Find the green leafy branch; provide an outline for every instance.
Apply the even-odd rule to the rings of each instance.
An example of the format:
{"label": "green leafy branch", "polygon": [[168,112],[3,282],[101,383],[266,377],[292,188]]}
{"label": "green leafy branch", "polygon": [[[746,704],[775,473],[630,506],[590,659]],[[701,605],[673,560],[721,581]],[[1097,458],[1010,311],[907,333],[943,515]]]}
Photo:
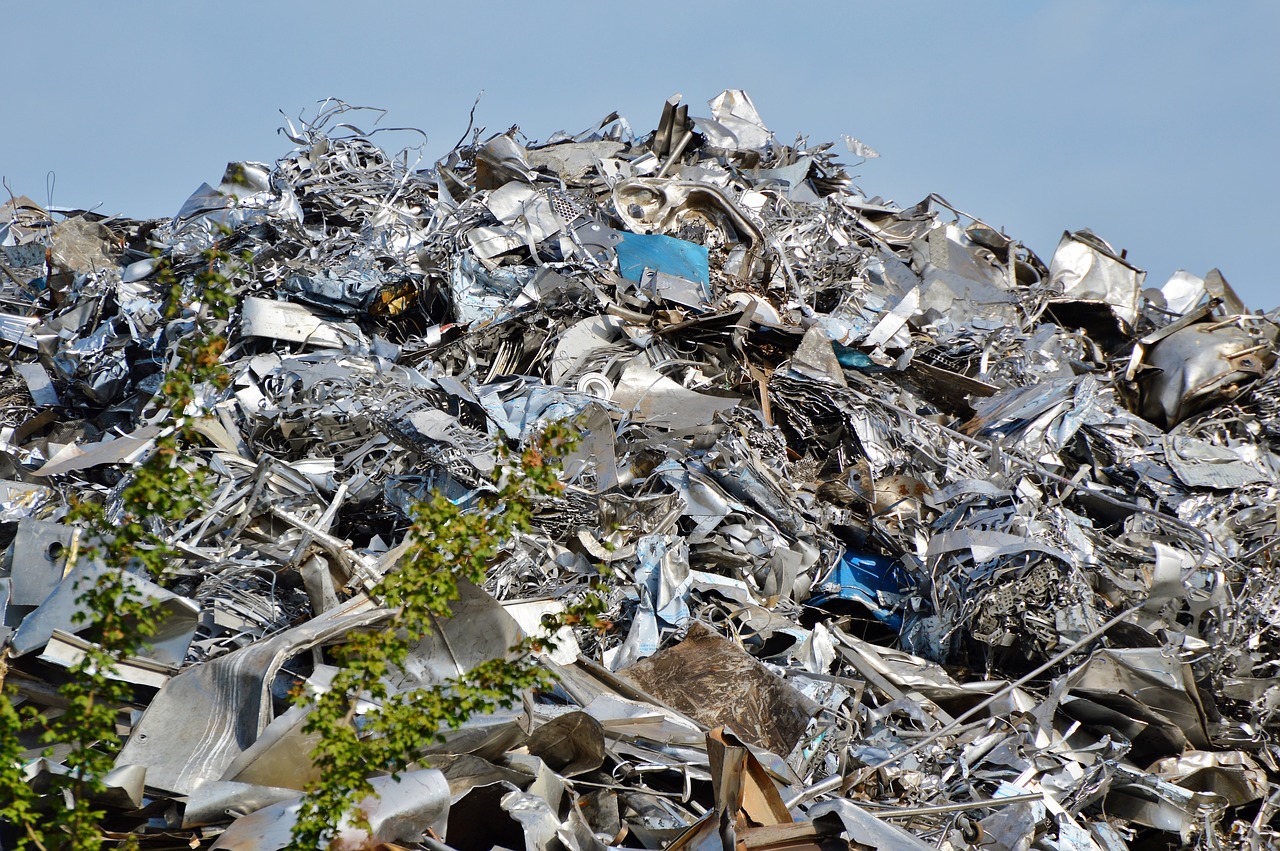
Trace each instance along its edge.
{"label": "green leafy branch", "polygon": [[[468,511],[438,493],[414,507],[408,551],[396,569],[387,573],[372,593],[393,613],[382,629],[353,635],[333,652],[343,664],[329,688],[317,697],[303,729],[320,737],[311,755],[320,777],[308,786],[293,832],[290,851],[312,851],[329,845],[344,815],[356,826],[367,828],[367,817],[356,805],[374,792],[368,777],[378,774],[397,776],[442,738],[442,731],[457,728],[471,716],[513,706],[527,690],[551,686],[550,673],[538,665],[534,654],[554,647],[554,633],[567,625],[603,628],[601,596],[595,591],[543,621],[545,635],[526,637],[510,648],[505,656],[485,661],[459,677],[430,687],[394,692],[387,678],[405,665],[415,644],[434,629],[436,619],[449,617],[462,580],[479,585],[513,534],[530,532],[536,499],[561,493],[558,459],[576,443],[576,433],[562,424],[552,424],[514,459],[505,457],[497,472],[496,489]],[[365,710],[357,717],[357,702]]]}

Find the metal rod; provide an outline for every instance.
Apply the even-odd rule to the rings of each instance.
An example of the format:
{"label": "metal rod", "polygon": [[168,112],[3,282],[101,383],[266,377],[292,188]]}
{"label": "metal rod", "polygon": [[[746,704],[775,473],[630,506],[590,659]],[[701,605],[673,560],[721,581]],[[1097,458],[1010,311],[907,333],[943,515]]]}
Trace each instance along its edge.
{"label": "metal rod", "polygon": [[971,809],[1000,807],[1012,804],[1038,802],[1043,800],[1043,793],[1028,793],[977,801],[957,802],[933,806],[910,808],[887,808],[880,810],[865,808],[877,818],[886,818],[907,817],[965,811]]}

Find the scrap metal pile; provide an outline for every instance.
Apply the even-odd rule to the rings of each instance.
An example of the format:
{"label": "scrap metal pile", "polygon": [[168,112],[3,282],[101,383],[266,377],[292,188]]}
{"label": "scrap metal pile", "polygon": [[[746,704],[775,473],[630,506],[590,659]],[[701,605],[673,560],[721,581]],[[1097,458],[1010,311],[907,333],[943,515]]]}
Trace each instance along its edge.
{"label": "scrap metal pile", "polygon": [[[109,512],[157,433],[147,405],[190,322],[164,319],[160,259],[189,284],[211,245],[239,259],[226,263],[236,301],[223,360],[233,377],[185,462],[208,470],[214,495],[198,513],[162,532],[183,555],[167,577],[136,577],[165,623],[151,650],[116,673],[135,685],[104,831],[153,847],[275,850],[285,845],[300,788],[315,775],[291,688],[322,690],[334,670],[328,650],[385,613],[366,592],[397,561],[413,504],[437,489],[464,506],[491,487],[496,445],[521,446],[552,420],[574,422],[583,440],[566,461],[563,494],[538,506],[536,532],[520,536],[415,656],[405,686],[435,683],[496,655],[608,569],[610,633],[582,633],[543,660],[560,684],[510,712],[472,718],[397,783],[382,777],[369,833],[347,842],[475,849],[930,848],[1071,849],[1275,847],[1280,799],[1280,595],[1275,550],[1280,520],[1280,378],[1277,317],[1248,312],[1217,270],[1144,289],[1144,272],[1091,231],[1065,234],[1048,264],[1011,237],[933,196],[906,209],[858,191],[830,145],[779,142],[741,91],[724,92],[700,119],[673,97],[656,131],[638,136],[615,114],[584,132],[533,143],[518,133],[472,134],[429,169],[386,153],[341,102],[286,130],[297,148],[274,165],[233,163],[219,187],[202,186],[171,219],[144,221],[43,208],[21,197],[0,208],[1,523],[7,552],[1,584],[10,687],[20,700],[54,714],[60,677],[84,646],[73,582],[101,567],[77,557],[77,533],[62,521],[75,498],[105,500]],[[26,767],[33,784],[60,768],[56,754]],[[875,153],[846,138],[854,158]]]}

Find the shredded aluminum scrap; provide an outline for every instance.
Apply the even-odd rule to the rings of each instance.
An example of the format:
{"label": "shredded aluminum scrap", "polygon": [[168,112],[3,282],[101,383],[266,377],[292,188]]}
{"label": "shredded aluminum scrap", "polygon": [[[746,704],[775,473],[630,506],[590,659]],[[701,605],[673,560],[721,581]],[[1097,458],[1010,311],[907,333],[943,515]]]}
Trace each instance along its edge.
{"label": "shredded aluminum scrap", "polygon": [[[286,844],[300,789],[315,774],[290,688],[326,689],[331,647],[386,614],[365,593],[397,560],[413,503],[436,490],[465,506],[488,486],[497,444],[520,445],[553,420],[577,423],[584,440],[564,468],[565,492],[539,507],[536,533],[513,539],[483,588],[466,588],[456,616],[417,648],[404,688],[434,682],[496,655],[609,566],[613,633],[581,635],[543,660],[561,684],[509,713],[473,718],[397,783],[381,777],[369,831],[343,834],[349,848],[394,843],[441,849],[745,848],[1258,849],[1280,842],[1280,376],[1277,316],[1248,312],[1218,270],[1144,289],[1144,271],[1093,232],[1066,233],[1048,264],[1014,239],[934,195],[906,209],[857,189],[831,145],[781,144],[742,91],[726,91],[698,118],[673,96],[654,132],[637,136],[620,116],[543,143],[478,131],[427,169],[351,125],[360,112],[336,100],[285,128],[298,148],[275,164],[232,163],[218,187],[202,185],[171,219],[143,221],[11,200],[0,209],[0,525],[7,551],[0,587],[9,684],[27,704],[54,712],[60,672],[84,646],[72,584],[102,567],[76,559],[76,530],[62,522],[74,497],[103,498],[109,508],[158,433],[145,404],[175,356],[153,250],[190,284],[208,246],[251,259],[227,265],[237,299],[224,360],[234,379],[199,428],[207,443],[190,455],[217,485],[201,513],[163,532],[184,556],[168,577],[133,577],[166,618],[159,641],[120,673],[136,687],[109,800],[114,840],[129,834],[145,848],[207,847],[271,851]],[[33,750],[27,776],[67,770]],[[854,158],[877,154],[846,137]]]}

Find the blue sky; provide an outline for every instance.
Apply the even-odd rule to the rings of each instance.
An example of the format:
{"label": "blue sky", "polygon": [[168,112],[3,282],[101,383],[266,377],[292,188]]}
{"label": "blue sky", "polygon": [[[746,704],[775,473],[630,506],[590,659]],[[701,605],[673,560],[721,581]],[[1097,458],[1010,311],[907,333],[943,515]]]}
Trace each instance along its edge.
{"label": "blue sky", "polygon": [[1273,259],[1279,231],[1280,3],[1268,0],[1214,3],[1171,0],[952,2],[609,2],[477,3],[347,2],[89,3],[7,3],[2,60],[7,71],[0,125],[0,173],[14,192],[47,202],[47,174],[56,172],[52,203],[144,217],[171,215],[201,181],[215,182],[230,159],[274,160],[292,145],[276,132],[282,110],[296,116],[327,96],[390,110],[382,124],[419,127],[428,134],[427,157],[443,154],[463,132],[472,103],[482,89],[476,122],[495,132],[517,123],[532,138],[581,130],[616,109],[641,133],[654,127],[666,97],[681,91],[695,114],[722,88],[745,88],[780,139],[802,133],[815,143],[853,134],[883,154],[856,169],[861,189],[908,205],[933,192],[1025,242],[1048,261],[1063,229],[1092,228],[1148,271],[1148,286],[1159,286],[1179,267],[1201,275],[1217,265],[1251,308],[1280,306],[1280,279]]}

